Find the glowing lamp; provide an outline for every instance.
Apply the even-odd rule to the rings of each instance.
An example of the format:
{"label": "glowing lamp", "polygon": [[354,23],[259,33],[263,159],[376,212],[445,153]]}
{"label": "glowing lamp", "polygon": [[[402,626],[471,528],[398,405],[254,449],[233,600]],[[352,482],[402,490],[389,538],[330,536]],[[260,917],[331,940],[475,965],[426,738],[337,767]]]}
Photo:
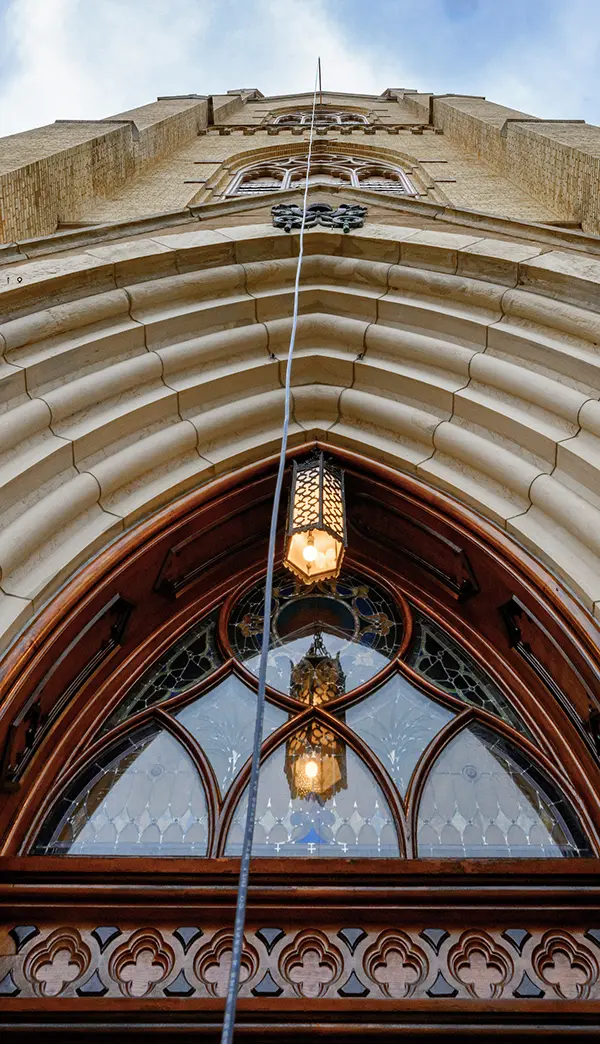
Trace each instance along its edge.
{"label": "glowing lamp", "polygon": [[[313,800],[322,805],[331,797],[347,786],[345,744],[321,722],[314,719],[294,734],[286,743],[285,769],[292,797]],[[319,630],[317,630],[310,648],[298,663],[292,666],[291,674],[290,693],[292,697],[312,706],[318,706],[343,694],[345,690],[345,676],[340,663],[339,653],[334,657],[329,654]]]}
{"label": "glowing lamp", "polygon": [[314,801],[322,805],[337,793],[347,787],[345,743],[318,721],[313,720],[287,741],[285,766],[291,797]]}
{"label": "glowing lamp", "polygon": [[339,575],[347,542],[345,510],[344,479],[343,471],[325,460],[321,452],[299,464],[294,460],[285,546],[284,565],[297,577],[308,585]]}

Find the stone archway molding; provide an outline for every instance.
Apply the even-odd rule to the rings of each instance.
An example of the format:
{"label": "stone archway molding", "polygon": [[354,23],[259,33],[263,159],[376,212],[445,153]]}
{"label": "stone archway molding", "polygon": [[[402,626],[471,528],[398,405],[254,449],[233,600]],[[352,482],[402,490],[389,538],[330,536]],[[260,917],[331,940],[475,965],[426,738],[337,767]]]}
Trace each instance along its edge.
{"label": "stone archway molding", "polygon": [[[120,534],[186,491],[273,452],[278,445],[283,405],[283,363],[289,335],[297,238],[264,225],[246,225],[92,246],[87,251],[12,266],[3,293],[0,447],[0,625],[5,647],[74,572]],[[292,446],[312,439],[362,453],[435,486],[499,525],[561,577],[592,614],[600,608],[600,316],[600,261],[578,252],[527,243],[404,227],[368,226],[349,234],[318,230],[307,234],[294,379]]]}

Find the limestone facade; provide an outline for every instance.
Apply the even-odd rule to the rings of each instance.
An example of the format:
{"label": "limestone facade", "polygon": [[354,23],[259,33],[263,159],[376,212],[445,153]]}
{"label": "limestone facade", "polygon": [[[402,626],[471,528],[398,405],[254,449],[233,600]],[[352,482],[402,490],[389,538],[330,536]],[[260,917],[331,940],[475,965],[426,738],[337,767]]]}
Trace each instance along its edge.
{"label": "limestone facade", "polygon": [[[220,95],[164,98],[98,122],[63,121],[0,140],[0,242],[8,243],[53,233],[59,228],[125,220],[175,210],[221,198],[234,172],[247,162],[306,150],[308,129],[273,126],[273,116],[311,106],[308,94],[265,98],[256,89]],[[370,124],[320,129],[316,139],[320,149],[376,157],[401,165],[416,183],[422,199],[510,218],[555,225],[571,224],[591,233],[599,232],[600,129],[578,121],[546,121],[485,100],[451,95],[440,96],[390,88],[379,96],[351,96],[330,92],[323,95],[323,105],[364,113]]]}
{"label": "limestone facade", "polygon": [[[306,130],[274,128],[267,120],[310,103],[307,97],[265,99],[253,90],[218,97],[163,100],[114,119],[126,122],[54,127],[7,139],[13,152],[14,208],[2,206],[8,242],[0,249],[0,645],[4,650],[83,563],[148,515],[195,486],[277,451],[281,429],[284,359],[288,345],[298,237],[272,228],[272,204],[301,199],[297,190],[239,199],[224,193],[240,164],[306,148]],[[396,161],[420,187],[420,195],[402,199],[363,189],[316,185],[309,189],[310,201],[360,201],[368,206],[367,224],[349,234],[321,229],[307,232],[294,374],[292,444],[321,442],[358,451],[394,468],[414,474],[484,515],[551,568],[589,614],[600,617],[600,241],[593,227],[593,193],[567,196],[567,185],[537,192],[511,169],[510,144],[522,133],[534,135],[551,151],[559,126],[537,123],[484,101],[389,91],[375,99],[326,94],[323,104],[368,112],[372,125],[362,129],[341,127],[317,137],[316,147]],[[566,165],[565,176],[591,186],[590,163]],[[582,149],[597,131],[577,124]],[[72,176],[80,161],[90,176]]]}

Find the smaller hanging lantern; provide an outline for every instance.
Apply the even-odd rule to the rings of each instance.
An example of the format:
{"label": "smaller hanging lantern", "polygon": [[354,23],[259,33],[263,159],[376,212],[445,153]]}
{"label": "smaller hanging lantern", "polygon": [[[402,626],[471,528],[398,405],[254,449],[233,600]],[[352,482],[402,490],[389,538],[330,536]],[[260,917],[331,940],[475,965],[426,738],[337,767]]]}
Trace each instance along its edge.
{"label": "smaller hanging lantern", "polygon": [[283,563],[292,573],[307,585],[339,575],[347,542],[345,510],[344,477],[343,471],[326,461],[323,452],[319,453],[299,464],[294,460],[285,549]]}
{"label": "smaller hanging lantern", "polygon": [[[292,736],[286,743],[285,769],[292,799],[313,800],[322,805],[331,797],[347,787],[345,743],[318,720],[312,720]],[[330,655],[324,643],[321,633],[318,629],[311,645],[304,657],[291,669],[290,695],[311,706],[318,706],[345,693],[345,676],[340,662],[339,653],[334,657]]]}
{"label": "smaller hanging lantern", "polygon": [[342,790],[347,788],[346,753],[344,742],[317,720],[313,720],[293,735],[286,743],[285,770],[292,799],[302,799],[316,802],[321,805]]}
{"label": "smaller hanging lantern", "polygon": [[330,656],[323,640],[321,631],[317,629],[310,647],[302,659],[291,669],[290,693],[292,697],[312,706],[317,706],[344,694],[346,680],[340,661],[339,653],[334,657]]}

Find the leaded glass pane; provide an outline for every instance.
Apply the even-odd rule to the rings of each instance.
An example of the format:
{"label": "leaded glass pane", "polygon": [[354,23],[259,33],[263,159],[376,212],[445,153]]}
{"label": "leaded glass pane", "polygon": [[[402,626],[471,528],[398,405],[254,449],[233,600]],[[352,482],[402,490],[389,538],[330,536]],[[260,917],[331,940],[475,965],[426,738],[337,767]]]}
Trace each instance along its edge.
{"label": "leaded glass pane", "polygon": [[217,613],[213,613],[196,624],[147,669],[142,676],[130,690],[102,728],[101,732],[105,733],[142,710],[160,703],[192,687],[217,668],[222,661],[215,639]]}
{"label": "leaded glass pane", "polygon": [[574,812],[552,782],[526,755],[479,723],[460,732],[444,749],[436,761],[426,784],[419,808],[418,829],[418,856],[495,858],[502,857],[551,857],[592,855],[591,851]]}
{"label": "leaded glass pane", "polygon": [[445,691],[469,704],[480,708],[500,718],[531,739],[531,733],[504,695],[491,679],[453,639],[430,619],[413,610],[415,631],[411,650],[407,662],[420,674]]}
{"label": "leaded glass pane", "polygon": [[421,755],[432,739],[455,714],[451,711],[441,706],[418,690],[400,674],[396,674],[371,696],[346,711],[346,722],[364,741],[380,759],[404,796],[414,769]]}
{"label": "leaded glass pane", "polygon": [[127,739],[98,758],[64,795],[40,834],[35,851],[40,854],[93,855],[207,855],[207,805],[202,783],[190,758],[183,748],[168,732],[150,728]]}
{"label": "leaded glass pane", "polygon": [[[223,796],[239,770],[251,753],[252,749],[256,711],[256,693],[234,675],[230,675],[213,689],[174,715],[196,739],[208,757],[216,774]],[[265,701],[263,735],[264,739],[287,720],[287,713]]]}
{"label": "leaded glass pane", "polygon": [[[309,588],[283,570],[276,577],[273,592],[271,623],[271,645],[267,675],[268,684],[289,694],[293,667],[306,657],[318,636],[322,639],[328,656],[333,659],[338,656],[345,681],[345,691],[350,691],[379,672],[396,653],[402,636],[401,618],[393,601],[375,585],[351,574],[343,572],[338,579],[326,580]],[[262,581],[244,595],[233,609],[229,625],[229,638],[234,652],[254,674],[258,675],[263,620],[264,586]]]}
{"label": "leaded glass pane", "polygon": [[[370,773],[355,754],[323,726],[315,721],[297,733],[285,744],[278,748],[261,767],[252,855],[257,856],[378,857],[399,855],[396,833],[386,800]],[[226,855],[240,855],[247,811],[247,791],[236,808],[226,846]]]}

